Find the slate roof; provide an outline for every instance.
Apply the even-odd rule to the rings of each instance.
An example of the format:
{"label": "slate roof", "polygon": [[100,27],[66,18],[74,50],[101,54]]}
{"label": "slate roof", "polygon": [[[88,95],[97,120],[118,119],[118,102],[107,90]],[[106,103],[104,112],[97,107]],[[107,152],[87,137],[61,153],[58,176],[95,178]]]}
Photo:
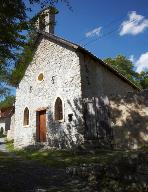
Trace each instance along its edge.
{"label": "slate roof", "polygon": [[102,60],[84,48],[79,45],[69,41],[62,38],[49,33],[42,31],[38,30],[36,31],[38,35],[37,36],[36,41],[38,37],[41,36],[45,37],[54,41],[55,42],[63,44],[72,48],[83,53],[88,55],[93,59],[99,62],[99,64],[103,65],[105,67],[110,71],[120,78],[121,79],[137,90],[140,91],[141,89],[132,82],[119,72],[110,65],[106,63]]}

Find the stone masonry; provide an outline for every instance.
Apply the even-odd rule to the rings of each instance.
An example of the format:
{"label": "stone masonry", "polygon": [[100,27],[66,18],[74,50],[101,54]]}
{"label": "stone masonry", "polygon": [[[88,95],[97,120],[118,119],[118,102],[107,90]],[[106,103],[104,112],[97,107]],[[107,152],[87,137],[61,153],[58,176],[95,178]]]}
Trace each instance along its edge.
{"label": "stone masonry", "polygon": [[133,95],[132,93],[128,94],[124,97],[120,95],[116,96],[110,98],[111,118],[113,131],[114,139],[114,147],[118,149],[135,149],[147,146],[148,144],[148,90],[145,90]]}
{"label": "stone masonry", "polygon": [[[49,30],[49,34],[45,29],[42,31],[38,31],[37,46],[32,61],[28,67],[24,76],[19,85],[16,92],[15,117],[14,144],[16,148],[21,148],[26,146],[38,144],[36,131],[37,129],[37,111],[46,110],[46,140],[45,144],[49,145],[50,147],[67,148],[82,144],[84,141],[84,124],[82,100],[87,97],[97,97],[103,95],[119,94],[123,95],[125,93],[139,90],[119,74],[83,48],[56,36],[50,33],[50,31],[53,33],[55,29]],[[54,112],[55,106],[55,102],[58,97],[62,100],[63,113],[63,117],[62,121],[55,121]],[[24,111],[26,107],[29,109],[29,124],[24,127]],[[41,73],[44,79],[40,82],[38,78]],[[49,11],[48,20],[54,20],[54,17],[50,17],[50,13]],[[54,26],[50,24],[49,27]],[[45,21],[47,21],[46,17]]]}
{"label": "stone masonry", "polygon": [[[102,90],[101,94],[104,92],[107,96],[114,92],[114,90],[118,90],[118,93],[122,92],[135,91],[130,85],[125,83],[112,73],[108,72],[104,73],[100,72],[96,78],[92,72],[89,73],[90,83],[91,87],[98,92],[95,92],[90,88],[88,83],[83,79],[87,79],[86,72],[83,68],[86,63],[81,63],[82,61],[81,54],[73,49],[63,44],[58,43],[48,39],[49,38],[41,38],[37,49],[34,55],[32,62],[27,69],[24,77],[20,83],[16,93],[16,102],[15,106],[16,110],[15,124],[15,136],[14,134],[15,147],[23,147],[36,144],[36,111],[40,109],[46,109],[47,124],[47,140],[46,144],[53,147],[63,148],[67,147],[71,147],[83,143],[84,137],[83,115],[82,100],[84,97],[89,97],[95,95],[99,96],[99,90]],[[64,112],[64,117],[62,122],[56,122],[54,119],[54,105],[57,97],[59,97],[62,99]],[[23,127],[23,115],[25,107],[28,107],[29,111],[29,125]],[[105,89],[102,79],[103,76],[104,80],[106,75],[106,80],[105,85],[108,81],[108,86],[112,86],[112,89]],[[103,66],[100,67],[98,61],[94,70],[94,74],[96,69],[102,71]],[[44,77],[43,81],[40,82],[38,79],[39,73],[43,73]],[[93,88],[95,79],[95,78],[102,82]],[[72,114],[72,121],[69,122],[68,117],[69,114]],[[88,68],[92,71],[91,66],[88,65],[88,59],[87,61]],[[111,80],[116,83],[111,85]],[[88,93],[86,95],[86,88]],[[122,88],[120,92],[120,87]],[[98,76],[102,73],[102,75]]]}
{"label": "stone masonry", "polygon": [[[47,136],[48,140],[47,142],[54,146],[61,147],[63,141],[59,142],[64,137],[68,138],[67,139],[66,143],[62,145],[67,145],[67,147],[73,143],[81,142],[83,139],[82,133],[77,133],[82,131],[81,120],[82,113],[81,110],[81,106],[78,102],[79,109],[76,108],[74,101],[77,99],[81,98],[81,86],[79,58],[76,52],[64,46],[59,45],[44,38],[40,42],[32,62],[29,66],[24,77],[20,83],[16,93],[16,117],[15,140],[15,146],[20,147],[35,144],[36,140],[36,110],[40,108],[47,108]],[[64,117],[63,121],[59,123],[54,121],[54,104],[57,97],[59,97],[62,99],[64,107]],[[30,112],[30,121],[29,126],[23,128],[23,114],[25,107],[28,107]],[[40,73],[44,73],[44,79],[41,83],[36,79]],[[73,114],[73,119],[72,123],[68,122],[68,114]],[[58,140],[57,144],[54,143]]]}

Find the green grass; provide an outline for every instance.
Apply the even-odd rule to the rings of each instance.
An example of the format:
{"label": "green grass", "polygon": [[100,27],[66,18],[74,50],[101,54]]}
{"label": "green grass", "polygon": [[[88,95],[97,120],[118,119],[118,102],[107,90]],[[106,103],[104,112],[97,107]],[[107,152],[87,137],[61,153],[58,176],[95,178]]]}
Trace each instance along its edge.
{"label": "green grass", "polygon": [[14,150],[13,143],[13,141],[7,141],[7,149],[12,152],[13,152],[17,155],[29,160],[37,160],[44,164],[51,166],[49,167],[54,167],[63,168],[69,166],[73,166],[83,164],[100,163],[105,164],[110,162],[115,156],[120,155],[118,154],[122,152],[117,152],[101,150],[96,154],[88,154],[90,153],[82,154],[78,153],[80,154],[75,153],[72,151],[64,150],[60,150],[52,149],[44,151],[36,150],[26,150],[28,149],[20,150]]}
{"label": "green grass", "polygon": [[[74,166],[80,166],[83,164],[91,164],[96,163],[103,166],[103,170],[100,169],[101,177],[93,177],[99,179],[98,181],[99,185],[104,192],[114,191],[145,192],[145,190],[141,183],[143,183],[142,179],[135,183],[135,180],[133,179],[130,181],[123,177],[130,178],[135,172],[135,177],[138,173],[136,170],[137,162],[140,162],[141,165],[145,165],[147,168],[147,160],[145,163],[145,158],[141,163],[141,152],[148,152],[148,147],[145,146],[138,150],[125,151],[99,150],[96,154],[84,153],[74,153],[73,151],[52,149],[43,151],[37,150],[31,150],[27,149],[21,150],[14,150],[13,141],[7,141],[7,149],[17,155],[15,156],[10,156],[4,153],[0,153],[0,168],[3,169],[4,173],[17,173],[14,171],[19,170],[24,171],[24,167],[23,163],[25,163],[25,167],[29,165],[30,167],[34,169],[39,166],[47,165],[47,168],[51,168],[58,169]],[[108,165],[111,165],[111,170],[115,169],[115,172],[113,171],[114,177],[110,177],[110,169],[108,169]],[[68,191],[67,188],[63,191]],[[132,171],[134,167],[135,171]],[[95,176],[96,172],[95,174],[91,176]],[[92,182],[88,180],[87,182]]]}
{"label": "green grass", "polygon": [[64,168],[68,166],[75,166],[84,164],[101,163],[102,165],[106,165],[117,159],[119,159],[124,156],[133,156],[131,155],[136,154],[140,151],[119,151],[105,150],[101,150],[96,153],[97,154],[83,153],[74,153],[73,151],[65,150],[60,150],[52,149],[43,151],[37,150],[31,150],[27,149],[21,150],[14,150],[13,143],[13,141],[7,141],[7,149],[12,152],[16,154],[16,155],[29,160],[36,160],[51,167],[60,168]]}
{"label": "green grass", "polygon": [[14,140],[9,140],[5,139],[6,145],[6,147],[8,151],[12,152],[16,151],[14,149]]}

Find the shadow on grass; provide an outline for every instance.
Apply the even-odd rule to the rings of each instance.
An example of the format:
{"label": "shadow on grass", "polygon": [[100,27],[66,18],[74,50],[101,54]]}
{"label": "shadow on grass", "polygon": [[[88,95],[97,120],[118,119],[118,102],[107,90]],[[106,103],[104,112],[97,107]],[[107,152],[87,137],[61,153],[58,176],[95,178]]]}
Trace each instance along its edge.
{"label": "shadow on grass", "polygon": [[11,152],[15,153],[16,155],[28,160],[35,160],[47,165],[50,167],[55,168],[64,168],[68,166],[73,166],[83,164],[94,163],[99,162],[103,162],[105,163],[111,160],[112,156],[113,156],[117,153],[121,153],[109,150],[103,150],[99,149],[99,151],[93,154],[85,151],[78,151],[66,150],[50,149],[46,150],[38,149],[31,148],[30,146],[21,150],[14,150],[13,144],[13,140],[11,141],[7,141],[7,143],[6,145],[8,150]]}
{"label": "shadow on grass", "polygon": [[[92,187],[87,185],[87,178],[83,178],[75,176],[70,178],[66,173],[65,167],[70,166],[93,163],[101,161],[105,162],[107,158],[106,152],[108,155],[108,161],[110,156],[111,158],[113,153],[102,151],[95,155],[89,154],[82,155],[78,154],[71,151],[61,150],[47,150],[45,151],[25,149],[24,150],[16,151],[13,148],[13,141],[8,141],[7,144],[7,148],[11,149],[11,152],[15,153],[16,156],[12,156],[8,154],[4,153],[0,153],[0,191],[9,191],[9,192],[13,191],[17,192],[26,191],[55,191],[64,192],[73,191],[77,192],[82,191],[92,191]],[[4,180],[3,177],[5,176],[7,177]]]}
{"label": "shadow on grass", "polygon": [[[138,181],[146,183],[148,177],[142,178],[143,173],[146,174],[145,169],[147,163],[146,156],[148,149],[141,150],[137,151],[136,150],[130,151],[122,151],[100,150],[95,154],[85,153],[86,154],[77,153],[72,151],[64,150],[57,150],[53,149],[42,151],[44,150],[27,149],[16,151],[12,148],[13,142],[9,141],[7,145],[16,155],[15,157],[10,156],[0,152],[0,166],[1,170],[0,175],[0,191],[60,191],[65,191],[80,192],[87,191],[89,192],[94,191],[98,191],[106,190],[110,192],[109,188],[111,187],[112,191],[123,191],[124,187],[128,188],[125,191],[129,192],[128,187],[133,190],[132,183]],[[79,170],[82,166],[82,172],[84,167],[88,168],[89,172],[87,177],[83,177],[76,175],[71,176],[66,174],[66,167],[73,167]],[[99,171],[96,170],[92,171],[91,167],[97,166]],[[137,189],[142,192],[144,192],[146,188],[142,187],[142,190]],[[1,178],[7,176],[5,180]],[[89,181],[89,179],[93,179],[93,181]],[[141,186],[141,182],[140,184],[137,186]],[[117,190],[120,188],[122,190]]]}
{"label": "shadow on grass", "polygon": [[[80,188],[85,188],[85,184],[83,184],[84,180],[80,182],[79,189],[73,190],[76,188],[75,185],[75,179],[70,177],[66,174],[65,169],[59,168],[54,169],[50,167],[50,168],[44,164],[36,160],[26,160],[17,156],[15,157],[9,156],[8,154],[2,153],[0,151],[0,191],[5,192],[20,192],[24,191],[28,192],[45,191],[66,191],[81,191]],[[32,155],[32,159],[33,159],[37,158],[38,159],[36,155],[34,152]],[[42,160],[44,155],[48,158],[43,152],[42,155]],[[54,159],[52,156],[52,161],[54,161]]]}

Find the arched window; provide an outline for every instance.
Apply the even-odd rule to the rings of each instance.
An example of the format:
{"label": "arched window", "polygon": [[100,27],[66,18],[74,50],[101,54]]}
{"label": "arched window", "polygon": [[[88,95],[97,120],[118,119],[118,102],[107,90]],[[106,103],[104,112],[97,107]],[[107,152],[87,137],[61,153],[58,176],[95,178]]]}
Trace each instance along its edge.
{"label": "arched window", "polygon": [[29,125],[29,109],[26,107],[24,111],[24,123],[23,124],[24,126]]}
{"label": "arched window", "polygon": [[62,101],[59,97],[56,99],[55,106],[55,110],[54,108],[55,111],[54,112],[55,120],[59,121],[63,119],[63,110]]}

